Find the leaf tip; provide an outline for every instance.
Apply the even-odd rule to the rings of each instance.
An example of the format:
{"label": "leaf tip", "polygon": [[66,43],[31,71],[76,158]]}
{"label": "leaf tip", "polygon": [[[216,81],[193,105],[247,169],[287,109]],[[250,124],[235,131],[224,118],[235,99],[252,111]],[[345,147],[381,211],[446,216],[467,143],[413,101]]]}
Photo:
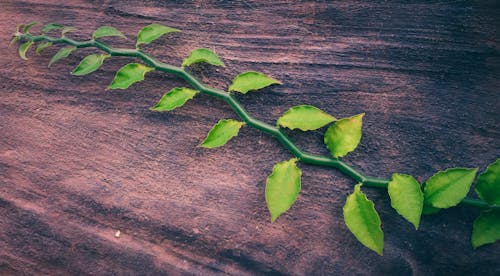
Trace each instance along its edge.
{"label": "leaf tip", "polygon": [[419,223],[415,223],[415,224],[412,223],[415,228],[416,231],[418,231],[419,225]]}

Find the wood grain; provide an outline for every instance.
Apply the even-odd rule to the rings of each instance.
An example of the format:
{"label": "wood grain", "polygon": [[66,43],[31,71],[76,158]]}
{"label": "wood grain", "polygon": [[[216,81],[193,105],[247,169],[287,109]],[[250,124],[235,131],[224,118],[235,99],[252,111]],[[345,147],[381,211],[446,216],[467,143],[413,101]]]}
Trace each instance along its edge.
{"label": "wood grain", "polygon": [[[6,48],[16,24],[33,20],[64,23],[80,29],[68,35],[76,39],[87,39],[96,27],[109,24],[129,35],[129,40],[109,42],[120,47],[134,47],[134,36],[143,25],[155,22],[184,30],[146,46],[144,50],[163,61],[178,65],[194,47],[207,47],[216,51],[227,67],[196,66],[191,69],[202,81],[224,90],[236,74],[248,70],[261,71],[283,81],[284,85],[239,97],[250,113],[270,123],[291,106],[302,103],[314,105],[340,118],[366,111],[363,138],[359,149],[344,159],[370,176],[389,177],[394,172],[410,173],[422,181],[440,169],[457,166],[484,168],[500,156],[499,76],[500,72],[500,5],[498,1],[395,1],[390,3],[375,1],[190,1],[116,1],[4,0],[0,5],[0,65],[0,274],[31,275],[106,274],[295,274],[300,275],[379,274],[420,275],[465,274],[500,275],[500,243],[472,250],[469,240],[472,224],[479,210],[457,207],[423,219],[418,233],[391,208],[385,191],[365,189],[381,216],[386,239],[383,258],[361,246],[344,226],[341,209],[355,183],[338,172],[303,164],[302,191],[295,205],[272,225],[264,201],[264,181],[275,163],[291,157],[275,139],[248,128],[223,148],[208,150],[196,147],[214,123],[223,118],[236,118],[228,106],[210,97],[198,96],[181,109],[162,115],[148,110],[168,89],[185,84],[177,78],[153,71],[146,80],[125,91],[104,91],[118,68],[131,60],[124,58],[107,59],[101,70],[86,77],[73,77],[69,73],[90,50],[80,50],[49,69],[45,67],[57,46],[24,62],[17,56],[16,47]],[[326,154],[320,131],[290,134],[301,146],[311,152]]]}

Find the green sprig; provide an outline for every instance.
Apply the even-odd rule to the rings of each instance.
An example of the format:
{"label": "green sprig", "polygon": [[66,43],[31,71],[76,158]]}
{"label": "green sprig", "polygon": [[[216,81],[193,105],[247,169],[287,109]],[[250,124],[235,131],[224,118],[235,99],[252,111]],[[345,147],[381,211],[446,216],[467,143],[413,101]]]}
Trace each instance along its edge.
{"label": "green sprig", "polygon": [[[296,166],[296,162],[334,168],[338,170],[359,183],[348,198],[344,207],[344,220],[349,229],[362,244],[382,255],[383,251],[383,233],[380,227],[381,222],[372,202],[361,192],[360,187],[388,188],[391,204],[398,213],[418,228],[421,215],[431,213],[460,204],[483,209],[482,215],[475,221],[472,242],[474,247],[494,242],[500,238],[496,225],[500,206],[499,161],[489,167],[479,178],[476,190],[482,199],[465,198],[476,176],[477,169],[453,168],[437,173],[421,186],[412,176],[401,174],[394,174],[392,180],[377,178],[366,176],[338,158],[343,157],[355,149],[361,141],[363,113],[339,120],[316,107],[305,105],[296,106],[290,109],[278,119],[276,127],[252,117],[230,92],[246,93],[250,91],[258,90],[281,82],[260,72],[249,71],[236,76],[227,92],[205,85],[183,68],[197,62],[206,62],[213,65],[224,66],[223,62],[210,50],[201,48],[193,51],[183,63],[183,67],[179,67],[157,61],[137,48],[142,44],[148,44],[166,34],[180,30],[157,24],[151,24],[140,30],[137,38],[136,49],[119,49],[111,47],[96,39],[107,36],[126,37],[115,28],[107,26],[97,29],[90,41],[76,41],[64,36],[64,32],[75,29],[51,22],[41,29],[42,35],[33,35],[28,32],[30,24],[26,25],[22,33],[16,32],[13,42],[25,40],[19,50],[20,57],[26,60],[26,52],[35,42],[43,42],[36,52],[54,44],[64,44],[70,46],[61,49],[52,59],[49,65],[65,57],[78,48],[96,48],[106,53],[87,56],[73,71],[73,75],[86,75],[98,70],[105,59],[114,56],[123,56],[136,58],[146,64],[131,63],[124,66],[119,70],[108,89],[125,89],[136,82],[142,81],[147,73],[154,70],[173,74],[183,79],[195,89],[183,88],[175,88],[164,95],[157,105],[150,109],[157,111],[169,111],[183,105],[199,92],[226,101],[243,122],[229,119],[222,120],[214,126],[200,146],[211,148],[222,146],[235,136],[244,124],[276,137],[296,157],[276,164],[266,183],[266,200],[273,222],[293,205],[300,191],[302,171]],[[334,158],[307,153],[302,150],[282,131],[281,127],[305,131],[318,129],[331,123],[325,134],[325,144]],[[54,29],[63,29],[63,35],[57,38],[44,34]]]}

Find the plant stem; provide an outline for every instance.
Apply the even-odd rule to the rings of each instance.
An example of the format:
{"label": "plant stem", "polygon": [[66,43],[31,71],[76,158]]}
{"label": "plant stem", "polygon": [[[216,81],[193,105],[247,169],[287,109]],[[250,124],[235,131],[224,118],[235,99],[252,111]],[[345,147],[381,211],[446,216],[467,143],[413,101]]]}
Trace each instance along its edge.
{"label": "plant stem", "polygon": [[[228,103],[236,114],[248,125],[252,127],[276,137],[300,162],[307,164],[331,167],[336,169],[358,182],[369,187],[382,188],[386,188],[390,180],[364,176],[363,174],[341,160],[303,152],[282,130],[277,127],[271,125],[252,117],[238,101],[234,96],[227,92],[214,88],[206,86],[189,73],[182,68],[157,61],[142,51],[137,49],[130,49],[112,48],[99,41],[91,40],[79,42],[65,37],[59,38],[55,38],[44,35],[34,36],[28,33],[25,34],[19,33],[14,34],[22,39],[24,39],[35,42],[40,41],[47,41],[56,44],[65,44],[80,48],[95,47],[113,56],[124,56],[137,58],[159,71],[166,72],[180,77],[202,93],[211,96],[221,99]],[[469,198],[465,198],[460,204],[480,208],[500,208],[500,206],[490,206],[483,200]]]}

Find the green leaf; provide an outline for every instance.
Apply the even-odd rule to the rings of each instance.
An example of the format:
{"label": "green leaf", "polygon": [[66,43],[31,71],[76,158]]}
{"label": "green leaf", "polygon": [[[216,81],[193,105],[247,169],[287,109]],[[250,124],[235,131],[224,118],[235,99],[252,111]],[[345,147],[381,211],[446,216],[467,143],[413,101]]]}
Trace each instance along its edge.
{"label": "green leaf", "polygon": [[291,108],[282,115],[277,121],[278,126],[286,127],[293,130],[298,128],[303,131],[313,130],[318,129],[336,120],[336,118],[313,106],[309,105],[299,105]]}
{"label": "green leaf", "polygon": [[214,52],[208,49],[203,48],[199,48],[194,50],[190,53],[189,57],[183,60],[182,67],[186,67],[191,65],[195,63],[204,62],[212,65],[225,67],[223,66],[226,66],[224,64]]}
{"label": "green leaf", "polygon": [[185,104],[189,100],[193,98],[199,91],[187,88],[181,87],[177,87],[164,94],[160,100],[154,107],[150,108],[150,110],[157,111],[170,111]]}
{"label": "green leaf", "polygon": [[20,37],[18,36],[14,36],[11,41],[10,40],[9,47],[10,47],[15,43],[20,40]]}
{"label": "green leaf", "polygon": [[150,24],[139,31],[138,34],[137,38],[136,47],[138,48],[140,44],[148,44],[162,36],[162,35],[174,32],[180,32],[180,30],[166,26],[165,26],[158,24]]}
{"label": "green leaf", "polygon": [[484,200],[490,204],[500,205],[500,159],[498,159],[488,167],[485,172],[479,175],[476,183],[475,190],[479,197]]}
{"label": "green leaf", "polygon": [[61,31],[61,35],[64,37],[66,33],[76,30],[77,30],[76,28],[68,26],[64,26],[66,27],[63,27]]}
{"label": "green leaf", "polygon": [[20,45],[19,50],[19,54],[22,59],[27,60],[26,53],[29,48],[30,48],[33,43],[33,41],[29,41]]}
{"label": "green leaf", "polygon": [[45,50],[47,48],[51,46],[53,44],[50,42],[44,42],[42,43],[37,47],[35,52],[37,53],[35,54],[41,54],[41,52]]}
{"label": "green leaf", "polygon": [[245,123],[230,119],[221,119],[217,124],[212,127],[204,141],[200,145],[201,147],[208,148],[214,148],[222,146],[226,144],[230,139],[238,135],[239,130]]}
{"label": "green leaf", "polygon": [[110,26],[102,26],[95,30],[92,36],[93,39],[96,39],[104,37],[115,36],[121,37],[126,39],[126,36],[121,32],[115,28]]}
{"label": "green leaf", "polygon": [[77,67],[73,70],[71,74],[73,75],[80,76],[88,74],[93,72],[97,70],[103,63],[105,59],[110,57],[110,55],[104,54],[93,54],[84,58]]}
{"label": "green leaf", "polygon": [[344,219],[345,223],[349,229],[362,244],[381,255],[383,255],[384,235],[381,228],[381,221],[374,207],[374,203],[366,197],[366,195],[360,190],[361,184],[357,184],[353,193],[349,195],[343,208]]}
{"label": "green leaf", "polygon": [[483,211],[479,217],[474,221],[472,235],[471,239],[472,245],[475,248],[488,244],[493,243],[500,240],[500,211],[496,210],[490,210],[488,211]]}
{"label": "green leaf", "polygon": [[108,89],[126,89],[134,83],[140,81],[144,80],[145,74],[155,69],[138,63],[137,63],[131,63],[124,66],[117,72],[115,77],[112,82],[108,87]]}
{"label": "green leaf", "polygon": [[249,91],[256,90],[264,88],[273,84],[282,84],[281,82],[266,75],[261,73],[252,71],[248,71],[240,74],[236,76],[228,90],[230,91],[236,91],[245,94]]}
{"label": "green leaf", "polygon": [[23,24],[17,24],[16,27],[16,32],[20,32],[21,28],[25,25]]}
{"label": "green leaf", "polygon": [[274,166],[271,175],[267,177],[265,195],[267,206],[271,215],[271,221],[274,222],[277,218],[291,207],[295,201],[301,189],[301,177],[302,173],[296,164],[298,158],[292,158],[292,159],[278,163]]}
{"label": "green leaf", "polygon": [[66,48],[61,48],[52,58],[49,63],[48,66],[49,67],[54,63],[60,60],[60,59],[68,57],[75,49],[76,51],[76,47],[64,47]]}
{"label": "green leaf", "polygon": [[437,208],[448,208],[457,205],[467,194],[474,179],[478,169],[460,168],[453,168],[445,171],[441,171],[435,174],[427,180],[424,190],[425,203]]}
{"label": "green leaf", "polygon": [[64,26],[60,24],[54,23],[48,23],[41,29],[41,33],[44,34],[45,34],[52,30],[58,29],[62,29]]}
{"label": "green leaf", "polygon": [[32,27],[40,23],[36,21],[31,21],[33,22],[28,23],[30,24],[24,25],[23,30],[24,33],[29,33],[29,31],[31,28]]}
{"label": "green leaf", "polygon": [[399,174],[393,174],[392,178],[388,185],[388,191],[391,201],[391,206],[402,216],[407,220],[414,225],[415,229],[418,229],[424,203],[424,197],[419,184],[412,176],[404,174]]}
{"label": "green leaf", "polygon": [[365,113],[362,113],[357,115],[347,118],[340,119],[327,129],[324,136],[324,142],[334,158],[336,158],[345,156],[348,153],[354,150],[358,145],[361,139],[362,131],[362,119]]}

